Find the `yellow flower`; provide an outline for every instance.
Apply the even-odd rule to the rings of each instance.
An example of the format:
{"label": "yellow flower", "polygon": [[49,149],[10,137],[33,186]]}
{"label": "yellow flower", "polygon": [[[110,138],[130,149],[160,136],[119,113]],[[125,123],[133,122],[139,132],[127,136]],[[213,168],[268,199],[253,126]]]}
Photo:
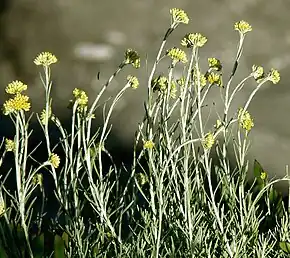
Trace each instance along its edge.
{"label": "yellow flower", "polygon": [[154,149],[152,148],[156,145],[150,140],[146,141],[145,141],[143,145],[144,148],[147,149]]}
{"label": "yellow flower", "polygon": [[181,23],[188,24],[189,20],[188,16],[187,15],[184,11],[184,10],[176,8],[172,8],[171,10],[170,8],[170,13],[172,17],[173,23]]}
{"label": "yellow flower", "polygon": [[258,66],[254,65],[252,67],[252,74],[255,80],[258,82],[264,78],[264,70],[262,66]]}
{"label": "yellow flower", "polygon": [[138,173],[137,175],[136,173],[136,179],[139,185],[142,186],[148,182],[148,179],[146,175],[142,173]]}
{"label": "yellow flower", "polygon": [[128,77],[127,75],[127,80],[130,85],[133,89],[137,89],[139,86],[139,82],[137,77],[130,75]]}
{"label": "yellow flower", "polygon": [[280,75],[278,71],[272,68],[268,75],[269,80],[274,84],[277,84],[280,80]]}
{"label": "yellow flower", "polygon": [[21,93],[23,91],[27,90],[27,85],[21,82],[21,81],[16,80],[12,82],[8,84],[8,85],[5,90],[6,92],[7,93],[13,95],[18,94],[16,93]]}
{"label": "yellow flower", "polygon": [[215,142],[214,135],[210,132],[206,134],[203,140],[203,144],[204,148],[208,150],[209,149],[213,146]]}
{"label": "yellow flower", "polygon": [[29,102],[28,103],[29,97],[24,95],[17,93],[14,98],[12,98],[6,101],[3,106],[4,108],[4,115],[7,115],[11,113],[23,110],[24,111],[29,111],[31,106]]}
{"label": "yellow flower", "polygon": [[242,128],[249,132],[252,129],[254,125],[253,118],[252,120],[251,116],[248,111],[244,111],[242,107],[241,109],[240,107],[238,116],[239,120],[239,123]]}
{"label": "yellow flower", "polygon": [[188,48],[197,47],[202,47],[207,42],[207,38],[202,35],[199,33],[189,33],[188,35],[187,33],[183,39],[182,38],[181,45]]}
{"label": "yellow flower", "polygon": [[234,26],[234,29],[238,31],[242,34],[246,34],[248,32],[252,31],[252,29],[251,25],[247,22],[243,20],[242,21],[236,22]]}
{"label": "yellow flower", "polygon": [[49,161],[54,168],[58,168],[60,163],[60,159],[58,155],[53,153],[50,155]]}
{"label": "yellow flower", "polygon": [[[168,85],[169,83],[168,79],[164,76],[159,76],[152,81],[151,85],[153,89],[153,92],[158,91],[164,94],[168,93],[167,92]],[[171,83],[170,92],[170,97],[172,98],[176,98],[176,94],[177,90],[176,88],[176,84],[172,81]]]}
{"label": "yellow flower", "polygon": [[140,67],[140,57],[138,53],[134,50],[130,49],[127,49],[125,53],[125,64],[132,64],[133,67],[137,69],[138,68]]}
{"label": "yellow flower", "polygon": [[187,61],[186,53],[182,50],[178,48],[174,47],[170,49],[169,49],[166,54],[168,56],[172,59],[174,64],[176,64],[178,62],[186,63]]}
{"label": "yellow flower", "polygon": [[15,147],[15,145],[14,141],[9,139],[5,139],[5,149],[7,152],[14,151]]}
{"label": "yellow flower", "polygon": [[52,64],[56,63],[58,61],[56,57],[56,56],[49,52],[43,52],[41,53],[35,58],[34,63],[39,66],[41,65],[44,66],[50,66]]}
{"label": "yellow flower", "polygon": [[6,209],[5,208],[5,204],[3,200],[0,200],[0,217],[5,213]]}
{"label": "yellow flower", "polygon": [[73,94],[79,105],[84,106],[86,106],[88,103],[88,97],[85,91],[81,90],[77,88],[76,87],[73,91]]}
{"label": "yellow flower", "polygon": [[213,72],[210,73],[206,76],[208,76],[207,80],[208,78],[208,81],[211,85],[214,84],[218,85],[219,87],[223,87],[222,82],[222,80],[221,75]]}
{"label": "yellow flower", "polygon": [[215,58],[208,58],[208,60],[209,68],[217,71],[221,71],[222,70],[222,66],[220,60],[219,60]]}
{"label": "yellow flower", "polygon": [[33,184],[42,186],[43,182],[43,175],[40,173],[36,173],[38,174],[35,174],[32,180]]}
{"label": "yellow flower", "polygon": [[263,181],[264,180],[267,178],[267,172],[263,171],[262,173],[261,171],[260,177]]}
{"label": "yellow flower", "polygon": [[[43,125],[45,125],[46,119],[46,115],[47,117],[46,113],[46,109],[43,109],[40,116],[40,120]],[[49,122],[50,116],[51,118],[52,112],[51,107],[49,107],[48,118],[47,118]]]}
{"label": "yellow flower", "polygon": [[206,86],[207,82],[207,80],[204,74],[203,74],[199,72],[199,81],[198,83],[198,78],[196,68],[192,69],[191,73],[193,77],[193,79],[196,85],[198,85],[199,82],[201,87],[202,87]]}
{"label": "yellow flower", "polygon": [[170,91],[170,97],[174,99],[176,98],[177,88],[176,89],[176,85],[172,80]]}

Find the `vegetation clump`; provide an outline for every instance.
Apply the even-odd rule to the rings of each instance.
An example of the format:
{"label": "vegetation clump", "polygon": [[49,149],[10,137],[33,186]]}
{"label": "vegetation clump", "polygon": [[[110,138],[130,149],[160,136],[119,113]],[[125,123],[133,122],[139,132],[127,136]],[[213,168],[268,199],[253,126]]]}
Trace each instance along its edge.
{"label": "vegetation clump", "polygon": [[[106,144],[111,129],[110,120],[115,107],[127,91],[144,87],[134,75],[128,75],[124,85],[114,97],[111,106],[103,105],[103,124],[96,131],[92,123],[96,109],[102,105],[100,100],[114,78],[130,64],[137,69],[143,66],[138,51],[128,49],[116,70],[93,99],[82,89],[73,89],[71,103],[71,127],[68,131],[54,113],[51,95],[53,85],[51,79],[52,65],[57,64],[57,56],[45,51],[35,58],[34,63],[42,68],[41,80],[45,94],[43,111],[36,115],[45,140],[42,144],[46,147],[45,161],[41,162],[34,159],[35,150],[29,148],[30,134],[29,125],[33,108],[27,95],[23,93],[29,86],[18,80],[8,84],[5,90],[8,98],[3,107],[3,114],[10,117],[14,124],[15,134],[13,138],[2,140],[0,166],[13,154],[13,166],[8,174],[0,176],[0,248],[4,257],[38,257],[38,250],[43,248],[49,234],[53,235],[52,241],[61,246],[62,255],[56,250],[40,250],[48,256],[63,257],[177,257],[288,257],[290,253],[290,236],[289,207],[285,207],[281,196],[273,187],[276,182],[289,180],[288,175],[279,180],[270,180],[267,173],[256,160],[254,168],[255,182],[247,182],[247,174],[252,173],[247,157],[251,130],[254,126],[254,121],[248,109],[253,97],[264,84],[270,82],[277,84],[281,78],[279,72],[272,68],[267,74],[262,66],[253,65],[251,73],[235,86],[232,81],[238,69],[245,38],[252,29],[251,25],[245,21],[236,22],[233,27],[239,34],[237,52],[229,78],[224,78],[222,62],[216,57],[208,57],[206,68],[201,66],[202,50],[208,39],[200,33],[191,32],[185,35],[178,46],[166,50],[166,44],[174,30],[190,22],[185,10],[174,8],[170,10],[171,22],[165,33],[147,82],[147,94],[143,120],[139,123],[132,152],[132,163],[130,169],[117,165],[107,149]],[[48,222],[42,219],[47,212],[45,182],[46,174],[51,177],[54,184],[53,189],[58,209],[56,217]],[[212,114],[215,124],[207,125],[206,118],[210,104],[207,100],[208,93],[217,87],[221,94],[223,111]],[[235,97],[249,84],[256,84],[245,103],[230,117],[230,110]],[[52,142],[50,131],[54,125],[60,133],[60,140],[55,147]],[[162,59],[168,61],[168,69],[162,74],[157,74],[157,67]],[[177,66],[184,66],[182,77],[176,77],[174,72]],[[234,149],[235,159],[234,166],[230,165],[228,153]],[[7,178],[13,178],[15,187],[10,190]],[[213,151],[218,156],[218,163],[213,162]],[[47,231],[42,230],[45,223],[50,223]]]}

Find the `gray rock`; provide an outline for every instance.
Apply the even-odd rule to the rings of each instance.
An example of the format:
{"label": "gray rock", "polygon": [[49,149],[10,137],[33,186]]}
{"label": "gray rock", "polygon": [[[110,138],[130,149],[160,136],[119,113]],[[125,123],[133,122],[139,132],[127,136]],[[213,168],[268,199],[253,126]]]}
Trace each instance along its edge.
{"label": "gray rock", "polygon": [[[133,0],[114,1],[88,0],[84,1],[76,0],[66,1],[62,0],[38,1],[24,0],[15,2],[7,14],[5,24],[9,41],[16,45],[15,50],[20,56],[18,65],[22,67],[21,73],[16,75],[12,60],[3,60],[0,66],[2,89],[12,79],[21,79],[29,84],[29,91],[35,111],[41,111],[43,103],[43,92],[37,76],[38,70],[33,64],[32,60],[40,51],[51,51],[60,59],[59,63],[52,68],[54,83],[53,95],[55,111],[63,118],[69,117],[65,103],[70,99],[73,88],[80,87],[88,91],[91,99],[97,94],[106,78],[112,74],[122,59],[125,49],[129,47],[139,50],[143,61],[141,70],[127,69],[114,82],[106,97],[116,92],[124,83],[127,74],[131,73],[140,77],[141,87],[136,91],[129,91],[116,110],[113,117],[114,132],[125,145],[132,142],[133,133],[143,112],[143,103],[146,93],[146,75],[145,58],[148,53],[148,67],[151,67],[161,40],[170,22],[169,8],[176,7],[186,10],[190,18],[190,25],[182,25],[173,34],[169,42],[169,46],[177,45],[186,32],[200,32],[209,38],[208,44],[200,51],[202,60],[212,56],[220,58],[229,73],[234,59],[239,34],[233,30],[233,23],[244,18],[253,26],[253,31],[247,35],[243,54],[235,83],[249,73],[253,64],[263,65],[267,70],[274,66],[281,70],[281,84],[265,86],[253,101],[250,110],[255,119],[255,127],[251,135],[252,139],[251,159],[257,158],[272,176],[283,176],[285,165],[289,163],[290,151],[290,136],[288,111],[290,107],[288,83],[289,75],[289,15],[290,2],[281,0],[248,1],[230,0],[195,0],[180,0],[177,7],[174,0],[153,0],[149,1]],[[236,101],[235,108],[244,103],[255,85],[254,81],[247,84]],[[89,48],[91,52],[84,52],[81,48],[75,49],[79,42],[94,42],[94,46]],[[214,93],[208,103],[218,100]],[[93,80],[100,71],[100,81]],[[167,69],[167,64],[162,62],[161,69]],[[5,99],[4,94],[0,94],[2,103]],[[107,34],[115,30],[118,34]],[[98,44],[109,44],[104,46]]]}

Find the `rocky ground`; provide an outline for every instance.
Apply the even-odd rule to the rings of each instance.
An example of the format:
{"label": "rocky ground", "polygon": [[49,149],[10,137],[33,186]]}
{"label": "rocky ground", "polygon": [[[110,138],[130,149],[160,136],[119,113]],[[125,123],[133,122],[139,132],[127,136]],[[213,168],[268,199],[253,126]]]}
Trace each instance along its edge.
{"label": "rocky ground", "polygon": [[[253,31],[247,36],[244,52],[239,69],[239,78],[246,76],[250,71],[253,64],[263,65],[267,69],[274,67],[281,71],[281,83],[277,85],[266,85],[255,98],[249,109],[255,119],[255,127],[252,133],[252,146],[250,158],[257,158],[272,175],[283,176],[286,164],[290,163],[290,120],[288,116],[290,109],[290,96],[288,86],[289,75],[290,45],[289,14],[290,2],[285,0],[217,0],[178,0],[178,7],[175,0],[105,0],[52,0],[48,1],[26,0],[11,0],[11,7],[1,19],[6,31],[5,39],[11,54],[7,56],[2,53],[0,61],[0,81],[2,92],[0,100],[3,104],[5,97],[4,88],[12,79],[21,79],[29,84],[29,91],[35,112],[42,109],[43,90],[38,80],[38,70],[31,61],[40,51],[52,51],[59,59],[59,63],[53,67],[54,86],[53,90],[54,106],[58,114],[65,119],[69,118],[65,103],[70,99],[73,88],[80,87],[88,91],[91,99],[97,94],[103,82],[112,74],[123,57],[126,48],[130,47],[139,51],[143,60],[142,67],[138,72],[130,69],[123,73],[116,79],[108,90],[107,96],[115,93],[124,83],[126,75],[134,72],[144,83],[147,73],[145,64],[146,54],[148,54],[148,66],[151,67],[163,35],[170,23],[169,8],[176,7],[186,10],[191,20],[189,25],[182,25],[171,37],[169,46],[177,45],[186,32],[200,32],[208,37],[208,42],[201,52],[201,59],[214,56],[222,60],[227,72],[231,69],[239,35],[233,29],[233,23],[244,18],[253,26]],[[143,112],[143,102],[146,91],[146,85],[142,84],[137,91],[130,91],[119,104],[113,118],[114,128],[113,134],[121,145],[126,146],[131,140],[137,124]],[[236,103],[236,108],[245,101],[255,85],[254,81],[245,86],[244,91],[240,93]],[[96,83],[94,79],[100,71],[100,80]],[[218,99],[214,94],[208,103]],[[162,68],[166,69],[166,63]]]}

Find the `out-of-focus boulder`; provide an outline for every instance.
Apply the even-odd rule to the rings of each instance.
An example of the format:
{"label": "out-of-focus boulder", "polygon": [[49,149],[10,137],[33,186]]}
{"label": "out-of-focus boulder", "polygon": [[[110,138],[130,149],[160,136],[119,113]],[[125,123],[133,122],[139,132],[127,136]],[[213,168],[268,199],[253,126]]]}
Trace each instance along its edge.
{"label": "out-of-focus boulder", "polygon": [[[125,144],[129,143],[143,112],[143,103],[146,92],[146,77],[148,73],[145,64],[146,54],[148,54],[148,69],[150,69],[165,31],[170,23],[169,8],[176,7],[185,9],[191,19],[189,25],[181,25],[173,34],[167,46],[177,45],[186,32],[200,32],[208,37],[208,43],[200,50],[201,59],[214,56],[221,60],[225,68],[225,77],[231,70],[238,41],[238,34],[233,29],[234,22],[244,19],[252,25],[253,31],[247,35],[242,58],[238,70],[236,83],[250,73],[253,64],[263,65],[267,71],[273,66],[280,70],[282,79],[279,85],[268,85],[262,88],[250,107],[250,111],[255,119],[255,127],[252,133],[252,147],[250,157],[258,159],[270,174],[282,176],[290,155],[290,119],[288,115],[290,108],[290,96],[287,81],[290,76],[287,72],[289,68],[289,47],[290,43],[289,14],[290,2],[279,0],[249,0],[245,1],[231,0],[180,0],[177,7],[174,0],[125,0],[121,1],[109,0],[53,0],[47,1],[25,0],[15,0],[5,17],[5,28],[7,32],[7,39],[14,47],[18,62],[16,66],[21,67],[19,73],[15,67],[15,60],[2,59],[0,63],[0,81],[4,92],[4,86],[13,79],[21,79],[29,84],[29,91],[35,111],[41,111],[44,97],[38,74],[39,69],[33,65],[33,59],[40,51],[51,51],[58,57],[59,61],[52,69],[54,83],[53,94],[55,112],[63,118],[68,118],[69,112],[66,107],[72,91],[76,86],[85,89],[92,100],[101,88],[103,82],[111,75],[122,60],[125,49],[129,47],[138,50],[143,60],[141,70],[127,69],[109,87],[105,97],[113,94],[124,85],[126,76],[131,73],[139,77],[141,82],[140,88],[136,91],[128,91],[117,107],[112,120],[115,126],[113,132]],[[235,102],[235,110],[245,101],[256,84],[252,81],[246,85]],[[212,94],[209,103],[216,102],[219,97],[218,91]],[[166,62],[161,62],[160,70],[168,68]],[[177,66],[176,73],[182,74],[181,66]],[[5,98],[5,94],[0,94],[1,103]],[[100,72],[100,80],[95,80],[96,75]],[[216,107],[221,109],[221,104]]]}

